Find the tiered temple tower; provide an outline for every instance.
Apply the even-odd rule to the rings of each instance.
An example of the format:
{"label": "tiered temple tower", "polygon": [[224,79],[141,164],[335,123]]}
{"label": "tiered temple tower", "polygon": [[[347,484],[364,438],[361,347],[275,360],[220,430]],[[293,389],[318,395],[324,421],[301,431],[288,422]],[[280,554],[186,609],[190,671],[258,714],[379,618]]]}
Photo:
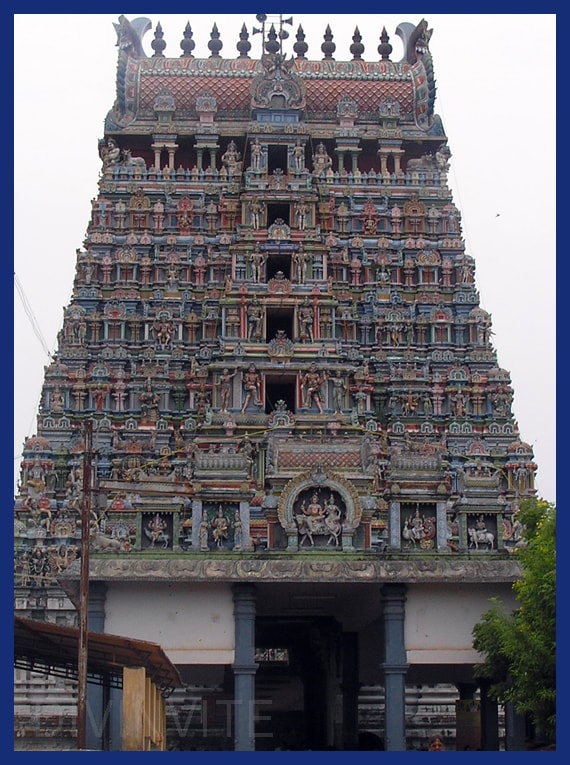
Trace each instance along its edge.
{"label": "tiered temple tower", "polygon": [[[239,33],[236,58],[221,58],[218,28],[212,28],[208,58],[194,59],[191,26],[185,29],[179,58],[165,58],[160,23],[155,28],[150,58],[142,51],[142,36],[152,27],[148,19],[118,19],[117,99],[105,122],[100,180],[54,359],[46,370],[36,432],[24,445],[20,487],[15,504],[16,613],[73,625],[86,460],[92,472],[90,581],[102,631],[153,639],[163,645],[199,699],[270,700],[269,740],[250,737],[248,716],[236,711],[232,733],[203,735],[204,726],[170,726],[177,747],[197,748],[357,748],[359,688],[381,689],[380,734],[387,749],[406,748],[405,687],[452,682],[460,700],[481,704],[466,637],[491,595],[508,593],[519,572],[511,553],[519,537],[518,498],[535,495],[533,452],[520,436],[513,416],[511,383],[490,341],[491,316],[479,306],[474,260],[465,249],[460,216],[447,183],[451,154],[440,118],[434,113],[435,85],[427,22],[399,24],[405,57],[395,63],[386,29],[370,62],[356,28],[348,59],[337,60],[331,29],[325,31],[321,60],[309,60],[301,26],[290,58],[283,53],[278,30],[262,16],[264,55],[252,60],[246,27]],[[17,678],[16,725],[25,736],[31,678]],[[92,450],[86,453],[88,427],[92,432]]]}

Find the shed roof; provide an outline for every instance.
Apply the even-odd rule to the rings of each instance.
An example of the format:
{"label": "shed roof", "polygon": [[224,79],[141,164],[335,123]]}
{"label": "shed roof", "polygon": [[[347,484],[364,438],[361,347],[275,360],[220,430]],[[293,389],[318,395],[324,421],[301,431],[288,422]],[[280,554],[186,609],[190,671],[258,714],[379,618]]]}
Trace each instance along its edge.
{"label": "shed roof", "polygon": [[[162,690],[171,690],[182,685],[178,671],[158,644],[133,638],[89,631],[87,637],[87,672],[91,681],[121,687],[123,667],[144,667],[155,685]],[[14,663],[17,668],[40,671],[77,680],[78,662],[79,629],[15,616],[14,621]]]}

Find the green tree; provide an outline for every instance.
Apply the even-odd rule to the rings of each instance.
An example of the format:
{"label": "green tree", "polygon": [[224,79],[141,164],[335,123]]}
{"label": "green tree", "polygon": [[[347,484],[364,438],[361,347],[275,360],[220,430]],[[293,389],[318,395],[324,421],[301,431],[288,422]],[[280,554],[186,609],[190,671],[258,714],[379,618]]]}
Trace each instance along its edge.
{"label": "green tree", "polygon": [[512,702],[519,713],[528,715],[538,734],[548,742],[555,742],[556,714],[556,506],[541,499],[522,500],[518,517],[524,528],[522,542],[514,553],[521,563],[522,576],[513,586],[519,606],[513,613],[507,613],[499,599],[492,599],[492,606],[473,629],[474,647],[484,658],[484,662],[476,667],[476,676],[490,683],[489,694],[500,703]]}

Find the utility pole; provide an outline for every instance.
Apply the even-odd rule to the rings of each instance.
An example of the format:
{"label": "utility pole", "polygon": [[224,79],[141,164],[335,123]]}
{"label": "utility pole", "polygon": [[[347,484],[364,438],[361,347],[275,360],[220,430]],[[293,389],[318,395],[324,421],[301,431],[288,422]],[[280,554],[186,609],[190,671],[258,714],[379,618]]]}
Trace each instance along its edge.
{"label": "utility pole", "polygon": [[88,611],[89,589],[89,556],[91,497],[92,420],[87,420],[84,424],[83,490],[81,520],[80,586],[79,609],[78,671],[77,731],[77,748],[84,751],[86,747],[86,717],[88,638]]}

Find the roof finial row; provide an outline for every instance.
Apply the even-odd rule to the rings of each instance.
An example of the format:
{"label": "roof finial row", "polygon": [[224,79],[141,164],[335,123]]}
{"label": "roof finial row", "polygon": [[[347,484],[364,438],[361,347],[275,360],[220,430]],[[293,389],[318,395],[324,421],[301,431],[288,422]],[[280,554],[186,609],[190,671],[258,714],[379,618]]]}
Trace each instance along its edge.
{"label": "roof finial row", "polygon": [[[278,30],[273,22],[266,33],[267,14],[257,14],[256,18],[261,24],[261,28],[252,28],[252,34],[262,33],[264,51],[270,54],[282,53],[283,40],[287,39],[290,34],[283,28],[285,24],[293,24],[292,17],[285,19],[279,14]],[[182,52],[181,57],[192,58],[196,44],[193,38],[193,33],[189,22],[187,22],[180,45]],[[327,24],[321,49],[324,55],[323,60],[335,60],[333,56],[336,49],[330,25]],[[223,46],[217,24],[214,23],[208,44],[211,58],[219,58]],[[249,40],[249,34],[244,23],[239,34],[239,40],[236,46],[240,58],[249,58],[249,52],[252,46]],[[299,24],[293,49],[298,59],[307,59],[308,45],[305,41],[305,33]],[[151,45],[154,51],[153,57],[164,57],[164,50],[167,44],[163,39],[163,30],[159,21],[155,29],[154,38]],[[362,37],[357,26],[352,37],[353,42],[350,46],[350,52],[353,60],[362,60],[364,49],[362,42]],[[378,50],[382,60],[388,60],[393,49],[385,27],[382,28]]]}

